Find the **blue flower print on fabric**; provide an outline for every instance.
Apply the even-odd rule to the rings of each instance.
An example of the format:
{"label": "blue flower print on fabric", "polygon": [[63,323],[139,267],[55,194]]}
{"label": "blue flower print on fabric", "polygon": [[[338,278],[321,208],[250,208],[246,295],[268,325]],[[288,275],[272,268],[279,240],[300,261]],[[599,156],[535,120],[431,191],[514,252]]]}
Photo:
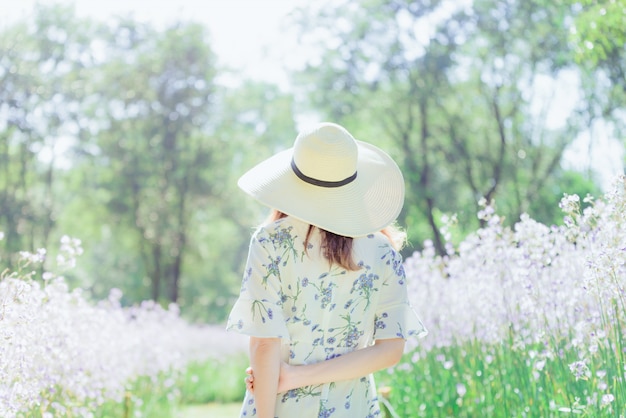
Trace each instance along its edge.
{"label": "blue flower print on fabric", "polygon": [[[367,347],[377,339],[425,335],[423,326],[409,305],[406,293],[406,280],[400,254],[393,250],[387,238],[379,233],[360,238],[355,238],[353,242],[358,270],[350,271],[335,265],[331,265],[323,258],[318,233],[313,232],[305,249],[304,240],[308,232],[308,225],[291,217],[286,217],[257,230],[252,238],[239,296],[229,315],[227,329],[256,337],[279,337],[283,346],[283,360],[293,365],[314,363],[338,357],[355,350]],[[373,377],[370,375],[362,378],[299,388],[277,395],[275,417],[282,418],[356,418],[381,417]],[[253,395],[247,392],[239,417],[254,417],[256,413]]]}

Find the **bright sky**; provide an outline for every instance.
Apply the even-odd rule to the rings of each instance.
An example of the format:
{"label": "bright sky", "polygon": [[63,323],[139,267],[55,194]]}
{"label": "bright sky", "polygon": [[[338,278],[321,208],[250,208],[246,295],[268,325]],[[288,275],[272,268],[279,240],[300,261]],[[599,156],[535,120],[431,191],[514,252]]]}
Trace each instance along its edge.
{"label": "bright sky", "polygon": [[[293,68],[303,56],[303,51],[299,49],[293,31],[287,33],[285,18],[295,7],[313,4],[310,0],[0,0],[0,26],[8,20],[31,15],[34,3],[47,4],[59,3],[74,4],[78,15],[101,19],[120,14],[132,14],[137,20],[163,24],[181,19],[198,21],[206,24],[211,35],[211,46],[216,53],[221,64],[242,71],[241,76],[273,82],[284,88],[288,88],[285,66]],[[603,125],[596,125],[591,131],[582,135],[566,154],[566,161],[578,169],[584,169],[590,165],[599,173],[606,188],[615,174],[623,171],[623,148],[618,141],[608,139],[613,135],[609,128]],[[572,109],[563,98],[571,96],[571,87],[566,84],[562,86],[553,85],[556,102],[561,104],[551,108],[552,124],[558,125]],[[332,4],[332,0],[316,0],[315,6],[320,8],[320,3]]]}
{"label": "bright sky", "polygon": [[73,4],[78,15],[101,19],[105,19],[109,16],[132,14],[134,18],[140,21],[150,21],[156,24],[164,24],[181,19],[197,21],[206,24],[211,35],[211,46],[222,64],[242,70],[245,75],[285,85],[285,75],[282,64],[289,61],[293,62],[293,52],[298,48],[292,32],[287,34],[284,27],[286,15],[296,7],[305,4],[308,0],[0,0],[0,25],[8,19],[31,16],[34,4]]}

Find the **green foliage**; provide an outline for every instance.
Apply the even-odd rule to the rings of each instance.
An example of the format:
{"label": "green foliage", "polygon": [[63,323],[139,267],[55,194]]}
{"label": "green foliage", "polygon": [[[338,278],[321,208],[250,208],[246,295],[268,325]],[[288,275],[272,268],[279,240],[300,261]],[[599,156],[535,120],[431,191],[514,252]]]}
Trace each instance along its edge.
{"label": "green foliage", "polygon": [[212,52],[205,45],[206,38],[203,27],[195,24],[176,25],[160,33],[147,26],[121,20],[112,30],[107,51],[110,58],[95,74],[101,85],[100,106],[93,118],[107,124],[106,128],[99,130],[87,146],[95,145],[99,151],[91,157],[96,176],[102,181],[95,186],[109,191],[108,209],[128,230],[133,231],[139,248],[143,267],[151,283],[151,299],[177,301],[182,270],[183,257],[191,227],[188,223],[189,216],[202,200],[211,194],[211,186],[202,175],[202,168],[213,164],[214,145],[198,128],[210,122],[210,104],[215,89],[213,83],[214,69]]}
{"label": "green foliage", "polygon": [[66,163],[58,159],[64,144],[60,139],[76,128],[76,120],[80,103],[79,92],[83,84],[77,78],[90,55],[88,39],[98,27],[87,22],[67,26],[65,18],[73,19],[71,9],[60,7],[42,8],[37,9],[36,18],[31,22],[18,22],[0,31],[0,80],[0,174],[0,221],[6,238],[4,242],[4,255],[12,254],[26,248],[46,247],[62,202],[63,190],[58,187],[56,165]]}
{"label": "green foliage", "polygon": [[[294,94],[261,82],[245,81],[234,87],[220,84],[225,74],[212,50],[207,28],[198,23],[181,21],[161,28],[126,17],[99,22],[77,16],[72,6],[37,6],[29,19],[0,29],[0,231],[4,233],[0,252],[4,259],[20,250],[46,247],[66,234],[82,239],[85,252],[77,269],[69,273],[68,283],[83,287],[100,299],[114,286],[123,290],[125,305],[145,299],[179,302],[184,315],[196,321],[222,322],[237,293],[252,227],[264,218],[266,209],[247,198],[236,186],[237,178],[255,163],[291,145],[297,132],[294,109],[344,124],[356,137],[383,147],[399,162],[405,175],[408,196],[399,222],[407,228],[413,251],[430,238],[441,253],[445,240],[441,235],[442,217],[456,215],[455,240],[480,225],[476,215],[481,198],[494,201],[509,223],[525,212],[544,223],[559,223],[560,216],[554,203],[564,192],[595,193],[592,181],[560,167],[564,148],[595,120],[604,120],[623,107],[623,50],[619,49],[622,0],[580,5],[574,2],[476,0],[469,8],[449,8],[441,1],[358,0],[341,2],[316,14],[304,8],[295,12],[293,23],[301,29],[301,46],[314,52],[304,71],[294,72]],[[584,98],[562,128],[550,128],[534,110],[532,80],[540,77],[555,78],[566,67],[580,72]],[[596,58],[575,57],[589,38],[606,52]],[[570,24],[574,21],[581,39],[572,43]],[[48,254],[47,266],[54,264],[55,254]],[[608,34],[603,41],[591,37]]]}
{"label": "green foliage", "polygon": [[577,15],[575,27],[571,36],[576,45],[577,58],[582,62],[586,61],[596,65],[603,61],[609,60],[616,55],[623,55],[626,42],[626,0],[584,0],[573,2],[574,7],[581,10]]}
{"label": "green foliage", "polygon": [[578,172],[572,171],[564,171],[556,178],[552,178],[548,179],[546,186],[542,188],[536,197],[531,199],[528,203],[528,212],[532,213],[546,225],[563,225],[563,213],[555,213],[551,208],[558,207],[560,201],[563,197],[565,193],[573,195],[577,195],[583,199],[586,195],[597,196],[601,196],[601,191],[598,185]]}
{"label": "green foliage", "polygon": [[[383,402],[390,405],[390,416],[409,417],[520,417],[529,416],[556,417],[571,414],[584,417],[614,417],[625,413],[619,400],[623,393],[616,371],[621,370],[620,356],[603,347],[588,365],[589,370],[577,379],[569,365],[579,360],[578,351],[565,343],[552,342],[554,357],[547,352],[544,345],[530,346],[521,349],[511,340],[495,345],[486,345],[476,341],[439,349],[424,353],[418,349],[405,355],[400,364],[394,368],[376,373],[377,385]],[[206,404],[211,402],[226,403],[240,402],[243,398],[242,376],[248,359],[243,355],[192,364],[185,374],[176,379],[176,390],[167,389],[168,381],[165,377],[157,381],[144,380],[131,385],[124,402],[105,404],[95,416],[131,416],[136,410],[143,414],[160,412],[162,417],[176,416],[173,412],[184,410],[186,405]],[[601,396],[611,392],[617,399],[608,404]],[[613,349],[619,350],[622,345],[616,345]]]}
{"label": "green foliage", "polygon": [[208,417],[215,418],[229,418],[236,417],[239,413],[241,409],[241,403],[224,404],[218,403],[195,405],[187,405],[183,406],[177,418],[204,418]]}
{"label": "green foliage", "polygon": [[567,0],[573,12],[573,24],[569,31],[570,41],[574,45],[576,64],[584,74],[586,94],[585,99],[589,102],[588,119],[598,118],[610,121],[613,126],[615,136],[624,144],[624,134],[626,127],[622,111],[626,105],[626,47],[626,0]]}
{"label": "green foliage", "polygon": [[443,2],[417,1],[342,1],[336,8],[313,12],[301,11],[296,17],[304,44],[319,51],[321,58],[311,60],[298,77],[298,87],[309,95],[311,106],[331,119],[341,121],[361,138],[390,149],[404,171],[407,187],[406,209],[401,215],[401,224],[407,224],[413,243],[432,238],[439,253],[443,253],[443,241],[439,231],[438,212],[458,214],[460,229],[467,231],[478,226],[476,215],[481,200],[495,201],[508,222],[515,222],[524,211],[540,221],[549,222],[555,219],[552,203],[537,201],[536,197],[562,193],[560,183],[567,183],[567,175],[560,166],[564,151],[579,133],[588,128],[585,113],[593,105],[582,102],[559,129],[549,126],[543,113],[537,113],[536,107],[541,93],[534,81],[540,78],[557,79],[561,71],[575,64],[574,53],[566,29],[572,17],[572,8],[561,2],[479,0],[466,7],[453,7]]}
{"label": "green foliage", "polygon": [[505,341],[501,345],[489,346],[476,342],[432,350],[426,354],[417,351],[405,355],[405,360],[392,371],[377,373],[378,388],[390,387],[388,399],[398,417],[453,417],[457,418],[474,417],[555,417],[570,414],[586,417],[606,417],[621,416],[624,412],[620,402],[604,403],[601,396],[605,393],[616,393],[619,379],[615,379],[615,371],[619,369],[616,354],[599,356],[590,367],[589,377],[576,378],[568,365],[579,360],[578,351],[562,343],[553,350],[558,356],[546,356],[545,346],[527,347],[522,350],[516,349],[512,341]]}
{"label": "green foliage", "polygon": [[244,372],[249,364],[248,356],[243,353],[225,358],[216,358],[206,361],[191,364],[183,377],[179,386],[181,393],[181,404],[201,404],[214,402],[221,403],[242,402],[245,392],[243,381]]}
{"label": "green foliage", "polygon": [[[136,416],[141,416],[159,418],[168,418],[180,416],[187,406],[211,403],[240,403],[243,399],[245,388],[242,377],[248,364],[248,360],[245,354],[236,354],[223,358],[213,358],[200,362],[189,363],[185,372],[176,372],[164,373],[156,377],[142,377],[128,384],[123,399],[115,401],[106,401],[95,411],[84,409],[85,416],[90,413],[97,418],[119,417],[128,418]],[[81,410],[81,404],[66,404],[62,405],[54,402],[54,390],[44,395],[48,397],[53,409],[48,411],[43,411],[37,408],[23,415],[23,418],[32,418],[39,417],[46,412],[62,415],[72,410]]]}
{"label": "green foliage", "polygon": [[145,416],[159,418],[170,418],[176,416],[180,406],[180,391],[174,386],[176,375],[165,373],[155,378],[143,377],[128,383],[128,387],[123,399],[116,401],[106,400],[96,411],[81,407],[80,403],[72,404],[55,402],[54,389],[45,395],[51,402],[51,409],[45,410],[36,407],[27,413],[18,415],[23,418],[36,418],[48,413],[54,416],[74,416],[71,411],[79,411],[86,416],[93,416],[97,418],[119,417],[128,418],[136,416]]}
{"label": "green foliage", "polygon": [[[203,321],[221,322],[238,290],[251,227],[260,220],[263,209],[254,206],[236,187],[236,178],[262,155],[268,156],[279,148],[289,146],[295,131],[291,96],[270,85],[255,82],[227,89],[215,83],[217,66],[204,25],[183,21],[161,29],[123,17],[103,24],[76,17],[71,7],[41,6],[35,10],[33,21],[20,23],[0,31],[1,67],[0,111],[8,116],[0,126],[0,228],[4,235],[2,255],[6,258],[19,250],[42,247],[66,234],[81,238],[86,252],[78,269],[70,273],[67,281],[88,290],[97,298],[106,297],[111,287],[122,288],[127,305],[145,299],[180,302],[186,316]],[[49,254],[48,264],[54,263],[54,254]]]}

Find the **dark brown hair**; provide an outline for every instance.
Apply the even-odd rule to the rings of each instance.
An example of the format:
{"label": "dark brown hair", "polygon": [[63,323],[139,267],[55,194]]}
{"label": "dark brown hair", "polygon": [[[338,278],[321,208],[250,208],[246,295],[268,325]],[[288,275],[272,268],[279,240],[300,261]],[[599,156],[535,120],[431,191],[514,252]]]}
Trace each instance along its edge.
{"label": "dark brown hair", "polygon": [[[336,264],[350,271],[355,271],[361,269],[354,261],[352,254],[353,238],[336,234],[325,230],[321,228],[316,228],[320,231],[321,239],[321,247],[324,257],[328,260],[330,264]],[[385,228],[381,231],[389,240],[394,248],[399,251],[406,242],[406,234],[398,228],[394,226],[390,226]],[[273,209],[265,223],[269,223],[288,216],[284,213],[277,210]],[[304,241],[305,253],[308,248],[308,243],[315,226],[310,224]]]}

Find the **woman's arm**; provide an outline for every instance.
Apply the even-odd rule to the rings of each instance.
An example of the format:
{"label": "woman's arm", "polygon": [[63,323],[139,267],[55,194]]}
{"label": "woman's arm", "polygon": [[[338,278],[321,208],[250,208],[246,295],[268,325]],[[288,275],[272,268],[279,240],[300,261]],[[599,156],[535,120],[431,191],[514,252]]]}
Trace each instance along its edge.
{"label": "woman's arm", "polygon": [[[285,363],[280,363],[280,376],[277,391],[281,392],[305,386],[359,378],[379,370],[393,366],[401,359],[404,350],[405,340],[401,338],[377,340],[373,346],[353,351],[332,359],[313,364],[303,365],[289,365]],[[255,396],[261,384],[257,375],[257,371],[254,365],[246,371],[250,376],[246,379],[247,389],[254,392]]]}
{"label": "woman's arm", "polygon": [[250,361],[255,375],[254,395],[255,405],[258,418],[274,418],[276,397],[278,390],[279,375],[281,362],[280,357],[281,342],[280,338],[265,338],[251,337],[249,350],[250,352]]}
{"label": "woman's arm", "polygon": [[[398,363],[402,356],[404,350],[405,340],[400,338],[386,339],[377,340],[375,344],[366,348],[347,353],[341,356],[314,364],[293,366],[285,364],[281,365],[279,386],[277,391],[281,392],[300,387],[345,380],[353,379],[365,376],[376,371],[390,367]],[[255,383],[258,381],[254,367]]]}

